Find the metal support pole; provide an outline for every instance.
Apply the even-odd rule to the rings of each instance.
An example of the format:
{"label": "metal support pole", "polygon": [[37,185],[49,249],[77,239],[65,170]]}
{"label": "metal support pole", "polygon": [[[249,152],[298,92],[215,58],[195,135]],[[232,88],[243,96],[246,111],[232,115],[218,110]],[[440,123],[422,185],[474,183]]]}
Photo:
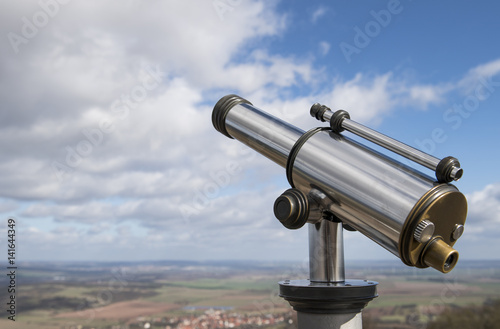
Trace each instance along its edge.
{"label": "metal support pole", "polygon": [[342,223],[324,219],[314,224],[309,224],[309,254],[310,280],[287,280],[280,282],[280,296],[286,299],[298,313],[298,329],[362,329],[362,310],[373,298],[377,297],[376,290],[377,283],[364,280],[345,280],[343,246],[343,232]]}
{"label": "metal support pole", "polygon": [[309,256],[310,278],[311,282],[325,283],[344,282],[345,279],[343,244],[343,230],[341,222],[333,222],[326,220],[322,220],[315,224],[309,224]]}
{"label": "metal support pole", "polygon": [[298,312],[298,329],[324,328],[333,329],[339,328],[344,329],[362,329],[362,313],[338,314],[318,314],[312,313]]}

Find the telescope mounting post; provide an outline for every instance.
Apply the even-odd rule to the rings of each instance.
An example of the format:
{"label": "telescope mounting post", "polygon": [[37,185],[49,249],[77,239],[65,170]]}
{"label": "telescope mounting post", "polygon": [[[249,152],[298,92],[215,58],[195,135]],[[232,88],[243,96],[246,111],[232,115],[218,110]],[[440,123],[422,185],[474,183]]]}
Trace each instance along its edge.
{"label": "telescope mounting post", "polygon": [[309,223],[309,262],[310,276],[309,280],[287,280],[279,282],[280,288],[280,296],[287,300],[297,313],[299,329],[313,328],[318,329],[362,329],[362,311],[369,301],[378,296],[376,290],[377,282],[364,280],[345,280],[343,246],[343,226],[341,221],[333,221],[334,217],[329,216],[313,223]]}

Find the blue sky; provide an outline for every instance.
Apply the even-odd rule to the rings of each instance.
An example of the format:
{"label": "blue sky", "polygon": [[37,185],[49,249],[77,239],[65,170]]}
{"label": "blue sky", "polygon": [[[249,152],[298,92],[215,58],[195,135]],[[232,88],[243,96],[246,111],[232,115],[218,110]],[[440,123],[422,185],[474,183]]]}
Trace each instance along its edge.
{"label": "blue sky", "polygon": [[[123,2],[46,0],[0,3],[0,145],[1,155],[0,218],[15,217],[18,223],[19,260],[267,259],[307,260],[307,230],[287,231],[276,221],[271,210],[275,199],[287,186],[284,169],[213,130],[210,115],[216,100],[229,93],[238,93],[257,106],[306,130],[319,124],[307,114],[312,103],[319,102],[349,111],[352,118],[413,146],[420,147],[438,157],[452,155],[460,159],[465,175],[456,185],[469,199],[469,214],[465,234],[456,245],[463,259],[499,258],[497,238],[500,233],[500,177],[495,167],[499,160],[500,59],[498,5],[492,2],[441,1],[310,1],[204,0],[183,1],[131,0]],[[394,259],[390,254],[358,233],[346,233],[346,259]],[[6,223],[0,229],[0,244],[6,248]]]}

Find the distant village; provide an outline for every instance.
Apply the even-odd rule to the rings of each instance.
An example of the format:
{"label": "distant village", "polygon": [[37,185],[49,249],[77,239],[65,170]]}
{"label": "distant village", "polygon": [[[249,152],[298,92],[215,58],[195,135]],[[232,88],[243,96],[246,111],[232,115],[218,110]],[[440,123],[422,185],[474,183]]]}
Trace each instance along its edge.
{"label": "distant village", "polygon": [[[213,329],[232,328],[239,329],[262,328],[272,327],[279,324],[286,324],[291,328],[295,328],[296,317],[292,311],[284,313],[270,314],[241,314],[220,309],[207,308],[203,313],[196,313],[170,317],[159,317],[155,318],[143,317],[138,318],[125,324],[109,326],[109,329],[205,329]],[[91,327],[78,325],[64,328],[65,329],[94,329]]]}

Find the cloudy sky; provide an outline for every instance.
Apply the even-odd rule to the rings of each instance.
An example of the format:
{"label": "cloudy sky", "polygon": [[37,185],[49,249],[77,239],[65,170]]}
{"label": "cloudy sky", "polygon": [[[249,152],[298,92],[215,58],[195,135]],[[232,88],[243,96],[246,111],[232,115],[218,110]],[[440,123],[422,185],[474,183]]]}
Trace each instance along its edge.
{"label": "cloudy sky", "polygon": [[[287,187],[284,169],[215,131],[210,118],[214,103],[225,94],[236,93],[269,112],[306,130],[319,124],[307,114],[312,103],[319,102],[349,111],[352,118],[438,157],[453,155],[461,161],[465,176],[455,185],[468,196],[469,215],[464,236],[456,245],[463,258],[500,258],[497,241],[500,234],[500,175],[495,167],[500,161],[499,150],[500,88],[499,5],[492,2],[385,0],[381,1],[223,0],[86,0],[0,1],[0,218],[0,243],[5,251],[7,218],[17,219],[18,260],[275,259],[304,260],[307,256],[307,230],[287,231],[272,215],[273,200]],[[390,254],[356,232],[346,234],[346,259],[394,259]]]}

